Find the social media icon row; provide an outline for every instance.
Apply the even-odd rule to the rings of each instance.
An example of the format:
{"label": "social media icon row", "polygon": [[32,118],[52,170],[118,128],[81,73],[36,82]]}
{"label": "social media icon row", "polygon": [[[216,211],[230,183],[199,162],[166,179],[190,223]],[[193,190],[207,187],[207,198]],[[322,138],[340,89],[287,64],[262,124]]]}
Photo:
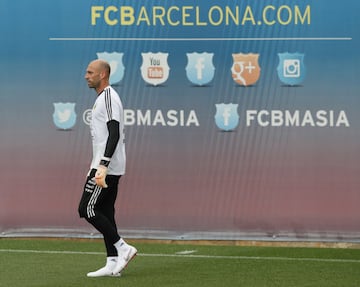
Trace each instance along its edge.
{"label": "social media icon row", "polygon": [[[234,82],[241,86],[250,86],[256,84],[260,77],[261,71],[259,63],[259,54],[253,53],[237,53],[232,55],[233,61],[230,71]],[[213,80],[215,73],[215,68],[213,62],[214,53],[205,52],[201,53],[194,52],[186,54],[188,61],[185,68],[187,77],[190,82],[195,85],[202,86],[209,84]],[[148,53],[141,53],[142,56],[141,75],[144,81],[149,84],[155,86],[163,84],[168,80],[170,68],[168,64],[168,58],[169,54],[160,52],[154,53],[150,52]],[[298,53],[278,53],[279,63],[277,67],[277,73],[280,80],[283,84],[292,86],[301,84],[304,80],[306,73],[306,68],[304,64],[304,54]],[[104,52],[102,53],[97,53],[97,58],[108,61],[111,67],[110,84],[117,84],[123,79],[125,68],[122,60],[124,54],[116,52],[110,53]]]}
{"label": "social media icon row", "polygon": [[[284,110],[278,109],[272,110],[260,109],[247,109],[241,111],[243,126],[249,127],[253,125],[261,127],[350,127],[350,122],[345,110],[327,110],[323,109],[317,110],[301,110],[297,109],[293,110]],[[174,127],[200,127],[202,122],[195,109],[146,109],[124,109],[124,126],[130,126]],[[216,111],[214,117],[215,126],[222,131],[230,132],[236,130],[240,121],[240,117],[238,111],[238,104],[234,103],[220,103],[215,105]],[[63,103],[59,102],[54,104],[53,122],[59,130],[71,130],[76,123],[77,117],[75,110],[75,103]],[[83,124],[90,125],[92,115],[92,109],[86,109],[82,114]],[[207,111],[209,114],[213,110],[209,108]]]}
{"label": "social media icon row", "polygon": [[[218,128],[224,131],[230,131],[234,130],[237,126],[239,122],[239,116],[237,110],[239,104],[228,104],[222,103],[214,105],[216,106],[215,122]],[[56,127],[61,130],[69,130],[73,128],[76,124],[77,116],[75,110],[75,103],[66,103],[58,102],[53,104],[54,108],[53,117],[53,122]],[[84,111],[82,120],[89,126],[91,119],[91,114],[92,110],[90,109]],[[200,125],[196,115],[196,111],[193,111],[192,118],[190,119],[191,112],[189,115],[188,122],[191,123],[195,123],[196,127]],[[164,114],[161,110],[158,110],[160,113],[162,120],[154,120],[153,124],[156,126],[155,122],[161,125],[165,125]],[[172,119],[175,115],[173,113]],[[181,117],[184,118],[184,115]]]}

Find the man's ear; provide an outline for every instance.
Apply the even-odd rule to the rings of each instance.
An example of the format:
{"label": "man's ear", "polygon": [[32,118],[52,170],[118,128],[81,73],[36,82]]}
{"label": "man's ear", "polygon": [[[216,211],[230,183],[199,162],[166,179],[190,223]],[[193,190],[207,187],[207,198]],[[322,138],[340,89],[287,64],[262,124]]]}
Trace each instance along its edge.
{"label": "man's ear", "polygon": [[100,78],[103,79],[104,79],[106,74],[103,70],[101,73],[100,71]]}

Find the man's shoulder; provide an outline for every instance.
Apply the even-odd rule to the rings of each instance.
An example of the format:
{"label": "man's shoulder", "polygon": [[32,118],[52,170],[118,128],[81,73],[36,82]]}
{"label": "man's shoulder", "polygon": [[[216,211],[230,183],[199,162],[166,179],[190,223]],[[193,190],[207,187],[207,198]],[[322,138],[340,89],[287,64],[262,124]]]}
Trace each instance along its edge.
{"label": "man's shoulder", "polygon": [[107,92],[113,94],[118,95],[118,93],[113,87],[109,85],[110,86],[108,86],[103,90],[107,91],[105,90],[109,91]]}
{"label": "man's shoulder", "polygon": [[104,89],[104,93],[102,94],[112,97],[119,99],[120,99],[120,97],[118,93],[112,86],[109,86]]}

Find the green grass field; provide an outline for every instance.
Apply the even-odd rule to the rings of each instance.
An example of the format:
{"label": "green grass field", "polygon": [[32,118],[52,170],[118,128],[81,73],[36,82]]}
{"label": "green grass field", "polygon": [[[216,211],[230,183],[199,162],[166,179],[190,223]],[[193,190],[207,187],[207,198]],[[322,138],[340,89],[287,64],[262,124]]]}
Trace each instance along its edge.
{"label": "green grass field", "polygon": [[48,240],[0,239],[0,285],[5,287],[30,286],[38,287],[97,286],[105,287],[110,286],[147,287],[192,286],[201,287],[224,286],[242,286],[246,287],[269,286],[284,286],[288,287],[307,286],[341,287],[360,286],[360,249],[355,249],[295,248],[273,247],[212,246],[172,244],[132,243],[139,249],[139,254],[124,271],[121,277],[93,278],[87,278],[86,273],[102,267],[105,261],[104,244],[98,240]]}

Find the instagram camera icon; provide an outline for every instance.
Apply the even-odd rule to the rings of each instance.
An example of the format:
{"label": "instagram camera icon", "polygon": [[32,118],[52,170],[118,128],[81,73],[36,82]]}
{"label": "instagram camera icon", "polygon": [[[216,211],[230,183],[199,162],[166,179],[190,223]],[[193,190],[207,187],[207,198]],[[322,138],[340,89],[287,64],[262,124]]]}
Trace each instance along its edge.
{"label": "instagram camera icon", "polygon": [[302,84],[306,75],[306,67],[304,64],[304,54],[300,53],[291,53],[286,52],[286,53],[278,53],[279,59],[279,64],[277,68],[278,78],[279,76],[280,81],[284,83],[285,85],[294,86]]}
{"label": "instagram camera icon", "polygon": [[283,76],[287,78],[299,78],[301,74],[300,65],[300,60],[296,59],[288,59],[283,61]]}

